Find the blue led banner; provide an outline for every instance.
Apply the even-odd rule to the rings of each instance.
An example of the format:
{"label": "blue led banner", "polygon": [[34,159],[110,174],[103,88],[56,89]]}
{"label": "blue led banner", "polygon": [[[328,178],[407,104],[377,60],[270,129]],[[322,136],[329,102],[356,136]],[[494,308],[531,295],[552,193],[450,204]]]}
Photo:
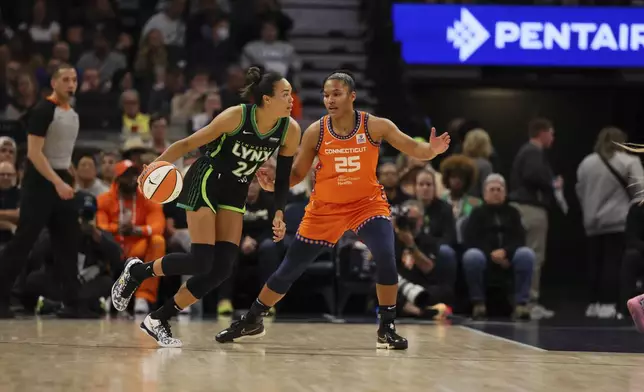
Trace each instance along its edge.
{"label": "blue led banner", "polygon": [[470,6],[394,4],[392,12],[395,39],[401,43],[403,59],[409,64],[527,66],[624,67],[644,67],[644,8],[629,7],[558,7],[518,6]]}

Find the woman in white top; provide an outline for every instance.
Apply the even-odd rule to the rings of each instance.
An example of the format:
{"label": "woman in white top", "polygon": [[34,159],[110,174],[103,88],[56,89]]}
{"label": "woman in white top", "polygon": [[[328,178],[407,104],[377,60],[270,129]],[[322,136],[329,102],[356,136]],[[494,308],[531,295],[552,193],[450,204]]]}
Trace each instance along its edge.
{"label": "woman in white top", "polygon": [[586,313],[586,317],[612,318],[617,316],[616,308],[619,292],[618,288],[620,264],[624,246],[624,236],[627,213],[632,202],[639,198],[642,187],[638,180],[644,176],[644,171],[640,159],[623,151],[616,143],[624,143],[627,135],[618,128],[608,127],[601,130],[598,136],[593,153],[589,154],[578,167],[576,190],[582,208],[584,229],[589,240],[589,246],[587,258],[589,265],[589,303]]}
{"label": "woman in white top", "polygon": [[60,36],[61,29],[59,23],[48,17],[47,13],[46,2],[43,0],[36,0],[32,10],[32,20],[29,25],[23,24],[18,28],[28,30],[34,42],[39,43],[57,42]]}

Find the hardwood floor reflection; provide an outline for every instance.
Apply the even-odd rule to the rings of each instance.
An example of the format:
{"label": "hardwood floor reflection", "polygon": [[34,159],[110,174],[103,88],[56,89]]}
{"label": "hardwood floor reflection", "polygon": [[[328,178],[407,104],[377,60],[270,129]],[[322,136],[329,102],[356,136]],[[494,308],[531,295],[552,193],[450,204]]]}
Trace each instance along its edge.
{"label": "hardwood floor reflection", "polygon": [[75,321],[26,319],[0,322],[0,391],[111,391],[256,391],[260,392],[287,391],[500,391],[566,392],[595,391],[641,391],[644,384],[644,359],[641,355],[547,351],[494,337],[462,326],[400,325],[398,330],[411,341],[407,352],[375,350],[375,325],[338,324],[301,324],[281,323],[267,324],[267,335],[264,339],[241,344],[219,345],[214,340],[214,335],[228,324],[206,321],[174,322],[172,331],[185,342],[183,349],[160,349],[138,327],[138,322],[119,320]]}

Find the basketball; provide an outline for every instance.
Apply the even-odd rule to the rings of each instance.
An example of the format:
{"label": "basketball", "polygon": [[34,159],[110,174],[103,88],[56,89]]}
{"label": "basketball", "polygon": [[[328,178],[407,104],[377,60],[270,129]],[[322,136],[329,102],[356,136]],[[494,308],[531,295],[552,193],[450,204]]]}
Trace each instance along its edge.
{"label": "basketball", "polygon": [[173,164],[161,161],[151,163],[146,169],[147,175],[143,178],[142,185],[142,191],[146,198],[160,204],[165,204],[171,202],[177,198],[182,190],[183,182],[183,178],[179,170]]}

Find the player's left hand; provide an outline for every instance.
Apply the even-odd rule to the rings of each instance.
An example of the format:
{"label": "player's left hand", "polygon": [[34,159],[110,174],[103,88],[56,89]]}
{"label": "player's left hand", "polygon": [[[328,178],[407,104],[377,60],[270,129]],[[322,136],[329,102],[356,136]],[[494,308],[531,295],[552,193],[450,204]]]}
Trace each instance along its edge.
{"label": "player's left hand", "polygon": [[432,126],[429,142],[431,150],[436,154],[441,154],[445,152],[449,147],[451,139],[449,133],[445,132],[439,136],[436,136],[436,129]]}
{"label": "player's left hand", "polygon": [[285,223],[282,218],[283,217],[276,216],[273,220],[273,242],[277,242],[281,241],[284,237],[286,232],[286,227]]}

